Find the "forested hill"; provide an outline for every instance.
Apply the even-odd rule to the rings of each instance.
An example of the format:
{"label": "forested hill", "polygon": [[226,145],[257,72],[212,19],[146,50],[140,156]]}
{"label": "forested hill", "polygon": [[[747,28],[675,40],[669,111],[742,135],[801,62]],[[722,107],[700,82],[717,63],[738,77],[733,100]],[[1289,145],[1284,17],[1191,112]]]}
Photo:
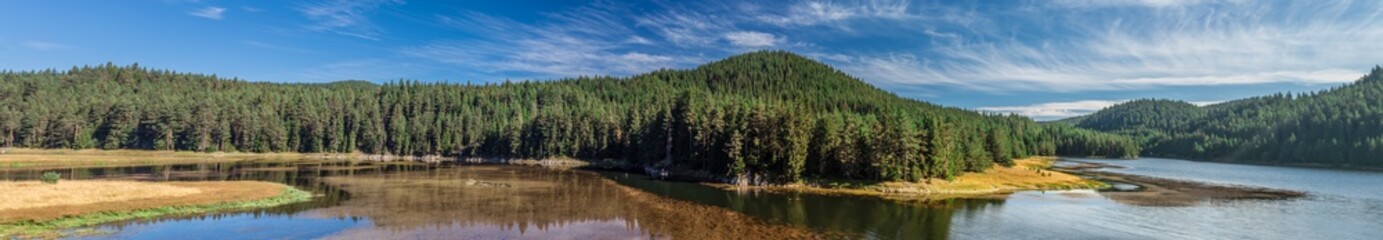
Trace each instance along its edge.
{"label": "forested hill", "polygon": [[1185,102],[1165,100],[1138,100],[1110,107],[1078,120],[1076,125],[1080,127],[1135,136],[1144,142],[1143,155],[1217,161],[1313,166],[1354,167],[1383,168],[1383,68],[1376,67],[1367,75],[1351,84],[1309,94],[1279,94],[1245,99],[1200,107]]}
{"label": "forested hill", "polygon": [[640,166],[656,166],[728,176],[757,175],[781,182],[808,177],[902,180],[952,176],[1031,155],[1073,154],[1078,155],[1131,156],[1139,152],[1132,140],[1121,136],[1071,128],[1046,128],[1022,117],[989,115],[900,98],[818,62],[786,52],[767,51],[743,54],[688,70],[662,70],[626,78],[584,77],[558,80],[476,85],[401,81],[379,85],[357,81],[316,84],[259,83],[128,66],[75,67],[66,71],[0,72],[0,144],[13,147],[136,149],[272,152],[355,152],[403,155],[440,155],[449,157],[614,159]]}

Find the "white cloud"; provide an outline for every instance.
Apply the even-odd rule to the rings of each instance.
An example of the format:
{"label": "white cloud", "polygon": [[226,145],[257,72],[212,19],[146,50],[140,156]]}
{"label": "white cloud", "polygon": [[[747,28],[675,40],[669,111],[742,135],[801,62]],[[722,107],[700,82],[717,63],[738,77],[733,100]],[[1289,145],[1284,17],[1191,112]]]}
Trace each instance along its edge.
{"label": "white cloud", "polygon": [[1090,8],[1099,7],[1119,7],[1126,6],[1149,7],[1158,8],[1190,6],[1204,4],[1218,1],[1216,0],[1054,0],[1050,3],[1064,7]]}
{"label": "white cloud", "polygon": [[56,43],[41,41],[27,41],[22,44],[24,47],[35,50],[44,51],[56,50],[67,49],[71,47],[66,45]]}
{"label": "white cloud", "polygon": [[1053,120],[1072,117],[1089,114],[1113,105],[1125,102],[1126,100],[1079,100],[1081,101],[1059,102],[1043,103],[1030,105],[1018,106],[1004,106],[980,107],[975,109],[986,112],[1001,113],[1009,113],[1027,116],[1037,120]]}
{"label": "white cloud", "polygon": [[207,7],[187,13],[193,16],[217,20],[220,20],[224,18],[224,13],[226,10],[225,8],[217,7]]}
{"label": "white cloud", "polygon": [[1191,101],[1188,103],[1190,103],[1197,106],[1205,106],[1212,105],[1225,102],[1226,101]]}
{"label": "white cloud", "polygon": [[[994,113],[1011,113],[1026,116],[1041,121],[1062,119],[1090,114],[1111,106],[1126,102],[1131,100],[1077,100],[1079,101],[1057,102],[1041,103],[1037,104],[1016,106],[1001,106],[979,107],[975,110]],[[1225,101],[1192,101],[1191,104],[1198,106],[1204,106],[1217,104]]]}
{"label": "white cloud", "polygon": [[633,36],[624,42],[629,43],[647,45],[651,45],[655,44],[652,41],[640,36]]}
{"label": "white cloud", "polygon": [[[1135,13],[1122,14],[1107,21],[1083,18],[1042,24],[1063,25],[1062,33],[1022,32],[1026,35],[1052,34],[1044,40],[1017,40],[1010,36],[978,36],[988,41],[969,40],[939,45],[920,55],[903,52],[860,57],[858,62],[841,67],[865,79],[879,83],[926,85],[950,85],[985,91],[1045,91],[1064,92],[1146,89],[1171,86],[1230,85],[1277,83],[1319,84],[1351,82],[1379,60],[1376,53],[1383,52],[1383,25],[1378,9],[1383,9],[1379,2],[1339,2],[1328,4],[1291,2],[1284,5],[1218,5],[1212,8],[1142,9]],[[1047,12],[1034,12],[1028,14],[1052,14]]]}
{"label": "white cloud", "polygon": [[881,18],[900,19],[912,16],[909,12],[910,1],[904,0],[885,0],[840,2],[809,0],[804,0],[791,3],[791,6],[787,7],[785,12],[761,15],[757,19],[766,23],[782,26],[804,26],[824,24],[858,18]]}
{"label": "white cloud", "polygon": [[805,53],[805,55],[815,58],[819,60],[826,60],[833,61],[839,63],[848,63],[853,61],[854,57],[848,55],[835,53]]}
{"label": "white cloud", "polygon": [[785,41],[785,37],[779,37],[769,33],[749,31],[737,31],[735,32],[729,32],[724,34],[724,38],[733,45],[746,48],[756,48],[773,47]]}
{"label": "white cloud", "polygon": [[733,23],[724,18],[691,11],[668,11],[660,13],[643,15],[635,18],[636,26],[647,27],[667,41],[678,47],[703,47],[712,45],[717,41],[720,33],[733,27]]}
{"label": "white cloud", "polygon": [[332,0],[310,5],[300,8],[299,11],[310,19],[314,20],[315,24],[308,26],[312,30],[333,32],[339,34],[371,40],[379,40],[379,35],[383,33],[368,17],[370,13],[385,5],[402,4],[401,0]]}
{"label": "white cloud", "polygon": [[488,72],[492,75],[501,74],[516,78],[553,78],[578,76],[629,75],[665,68],[676,67],[703,61],[701,57],[672,55],[668,52],[650,53],[652,41],[640,37],[623,22],[615,20],[617,14],[607,9],[590,7],[551,15],[547,21],[531,24],[479,13],[467,13],[456,16],[439,16],[438,20],[442,23],[482,37],[473,39],[434,42],[426,45],[401,49],[404,54],[450,64],[466,66]]}

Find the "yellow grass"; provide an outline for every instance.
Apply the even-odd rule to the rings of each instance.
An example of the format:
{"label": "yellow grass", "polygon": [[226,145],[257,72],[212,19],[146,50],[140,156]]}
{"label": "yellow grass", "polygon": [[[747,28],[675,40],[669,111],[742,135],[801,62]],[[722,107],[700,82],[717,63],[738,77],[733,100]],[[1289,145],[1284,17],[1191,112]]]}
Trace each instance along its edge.
{"label": "yellow grass", "polygon": [[212,153],[136,150],[104,150],[86,149],[82,150],[7,148],[0,151],[0,169],[49,169],[75,167],[104,167],[158,165],[163,164],[190,163],[224,162],[257,159],[296,159],[325,156],[330,154],[274,153]]}
{"label": "yellow grass", "polygon": [[6,192],[23,193],[0,195],[0,211],[16,209],[92,204],[104,202],[116,202],[147,198],[178,197],[201,193],[200,189],[189,187],[182,187],[164,184],[145,182],[89,181],[61,181],[55,185],[32,181],[21,182],[0,182],[0,188]]}
{"label": "yellow grass", "polygon": [[[872,196],[941,198],[1000,194],[1023,190],[1042,190],[1065,189],[1100,188],[1106,186],[1103,183],[1060,172],[1047,170],[1057,158],[1051,157],[1033,157],[1015,160],[1015,165],[1011,167],[995,166],[982,172],[964,174],[951,180],[939,179],[931,179],[920,182],[887,182],[858,186],[837,187],[825,186],[830,184],[814,184],[810,185],[798,184],[782,186],[757,187],[766,190],[810,192],[832,194],[868,195]],[[724,188],[735,188],[728,185],[715,185]]]}
{"label": "yellow grass", "polygon": [[189,206],[264,199],[278,196],[290,187],[275,183],[247,181],[205,182],[160,182],[63,180],[56,184],[47,184],[34,181],[12,182],[0,182],[0,200],[0,224],[6,223],[30,221],[38,222],[60,218],[94,213],[127,211],[172,206]]}
{"label": "yellow grass", "polygon": [[1055,159],[1048,157],[1040,157],[1015,160],[1015,165],[1011,167],[995,166],[983,172],[963,174],[955,179],[951,180],[933,180],[921,183],[899,182],[892,182],[880,184],[885,189],[890,189],[905,193],[912,192],[921,193],[960,194],[982,194],[1008,192],[1020,190],[1065,189],[1088,186],[1096,181],[1084,179],[1073,175],[1047,170]]}

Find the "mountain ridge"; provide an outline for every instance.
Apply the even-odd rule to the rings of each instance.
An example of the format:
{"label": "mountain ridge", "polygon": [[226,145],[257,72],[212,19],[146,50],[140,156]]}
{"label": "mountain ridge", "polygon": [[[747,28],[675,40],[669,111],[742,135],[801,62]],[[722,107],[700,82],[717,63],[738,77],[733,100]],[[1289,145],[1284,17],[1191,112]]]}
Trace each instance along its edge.
{"label": "mountain ridge", "polygon": [[1143,155],[1214,161],[1352,168],[1364,167],[1375,168],[1383,167],[1383,162],[1375,156],[1383,156],[1383,102],[1383,66],[1375,66],[1369,73],[1351,83],[1312,93],[1290,94],[1281,93],[1236,100],[1200,107],[1172,100],[1141,100],[1115,105],[1073,121],[1079,127],[1134,136],[1144,143]]}

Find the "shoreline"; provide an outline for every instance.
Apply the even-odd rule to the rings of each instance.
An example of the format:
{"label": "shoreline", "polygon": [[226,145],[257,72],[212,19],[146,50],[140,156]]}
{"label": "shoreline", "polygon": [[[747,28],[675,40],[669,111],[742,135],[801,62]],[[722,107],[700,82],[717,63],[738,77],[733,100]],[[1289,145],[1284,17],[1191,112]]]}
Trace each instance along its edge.
{"label": "shoreline", "polygon": [[[744,186],[726,183],[724,178],[711,176],[703,172],[673,172],[663,180],[695,182],[733,191],[755,190],[778,191],[790,191],[823,194],[837,194],[897,198],[938,198],[979,197],[1031,190],[1099,189],[1109,187],[1105,183],[1049,170],[1058,157],[1031,157],[1024,159],[1016,159],[1013,167],[995,166],[982,172],[970,172],[951,180],[931,179],[916,183],[908,182],[874,182],[843,179],[810,179],[803,183]],[[213,153],[131,150],[109,150],[29,149],[13,149],[0,156],[0,170],[16,163],[31,165],[8,169],[40,170],[59,168],[129,166],[167,164],[172,163],[203,163],[263,159],[331,159],[375,161],[413,161],[433,163],[492,164],[531,166],[561,169],[583,169],[620,171],[647,174],[638,167],[608,159],[592,160],[565,158],[531,159],[483,158],[457,158],[434,156],[395,156],[355,153]]]}
{"label": "shoreline", "polygon": [[[19,191],[34,192],[48,190],[43,197],[64,198],[55,200],[29,201],[10,201],[0,212],[0,237],[56,238],[76,234],[88,234],[92,229],[81,228],[107,223],[174,216],[257,209],[310,201],[312,197],[311,193],[283,184],[249,181],[221,182],[173,182],[159,183],[128,181],[105,181],[69,180],[58,182],[76,186],[60,187],[35,181],[0,182],[2,188],[9,188],[4,192]],[[115,194],[124,192],[126,196],[111,196],[111,192],[100,193],[100,189],[91,188],[115,188]],[[53,201],[62,202],[67,204],[49,204]]]}
{"label": "shoreline", "polygon": [[[951,180],[939,179],[928,179],[921,182],[876,182],[841,179],[808,179],[801,183],[758,185],[740,185],[728,183],[723,177],[718,178],[703,172],[673,171],[659,179],[666,181],[683,181],[697,183],[729,191],[764,191],[876,197],[902,200],[1000,197],[1014,192],[1035,190],[1110,189],[1113,182],[1138,186],[1136,191],[1116,190],[1100,192],[1113,199],[1135,205],[1158,206],[1187,206],[1208,200],[1231,199],[1287,199],[1303,196],[1300,192],[1242,186],[1223,186],[1204,183],[1097,171],[1101,168],[1119,167],[1114,165],[1068,160],[1078,164],[1063,166],[1054,165],[1061,157],[1032,157],[1024,159],[1016,159],[1013,167],[995,166],[982,172],[970,172]],[[395,156],[355,153],[212,153],[127,150],[9,149],[6,154],[0,154],[0,170],[5,170],[8,164],[40,162],[58,156],[65,158],[58,163],[7,169],[42,170],[46,168],[61,168],[153,165],[175,163],[203,163],[263,159],[334,159],[390,162],[399,161],[438,163],[514,165],[564,169],[582,169],[616,171],[650,174],[636,166],[609,159],[589,160],[565,158],[531,159],[483,158],[462,158],[431,156]]]}
{"label": "shoreline", "polygon": [[919,182],[886,182],[868,183],[844,180],[811,180],[806,183],[754,186],[746,186],[723,183],[701,182],[702,184],[729,191],[762,191],[874,197],[896,200],[935,200],[955,198],[993,198],[1020,191],[1043,190],[1102,189],[1111,187],[1100,181],[1082,178],[1078,176],[1050,170],[1057,157],[1031,157],[1024,159],[1016,159],[1014,167],[995,166],[982,172],[974,172],[966,173],[952,180],[938,179],[930,179]]}
{"label": "shoreline", "polygon": [[1189,161],[1193,162],[1227,164],[1257,166],[1283,167],[1292,168],[1298,168],[1347,171],[1374,172],[1383,172],[1383,167],[1359,166],[1346,166],[1323,164],[1301,163],[1282,163],[1262,162],[1223,160],[1213,160],[1186,158],[1174,156],[1140,156],[1134,159],[1121,159],[1094,157],[1072,156],[1058,156],[1065,157],[1089,159],[1129,160],[1136,160],[1139,158],[1147,158],[1168,159]]}
{"label": "shoreline", "polygon": [[1137,189],[1108,191],[1100,192],[1104,196],[1119,203],[1141,206],[1176,207],[1185,206],[1192,206],[1203,202],[1233,200],[1282,200],[1298,198],[1306,196],[1305,192],[1250,186],[1217,184],[1186,180],[1164,178],[1140,175],[1109,172],[1099,170],[1107,168],[1123,168],[1117,165],[1071,160],[1065,160],[1072,165],[1052,167],[1054,171],[1060,171],[1072,174],[1088,176],[1094,179],[1135,185]]}

